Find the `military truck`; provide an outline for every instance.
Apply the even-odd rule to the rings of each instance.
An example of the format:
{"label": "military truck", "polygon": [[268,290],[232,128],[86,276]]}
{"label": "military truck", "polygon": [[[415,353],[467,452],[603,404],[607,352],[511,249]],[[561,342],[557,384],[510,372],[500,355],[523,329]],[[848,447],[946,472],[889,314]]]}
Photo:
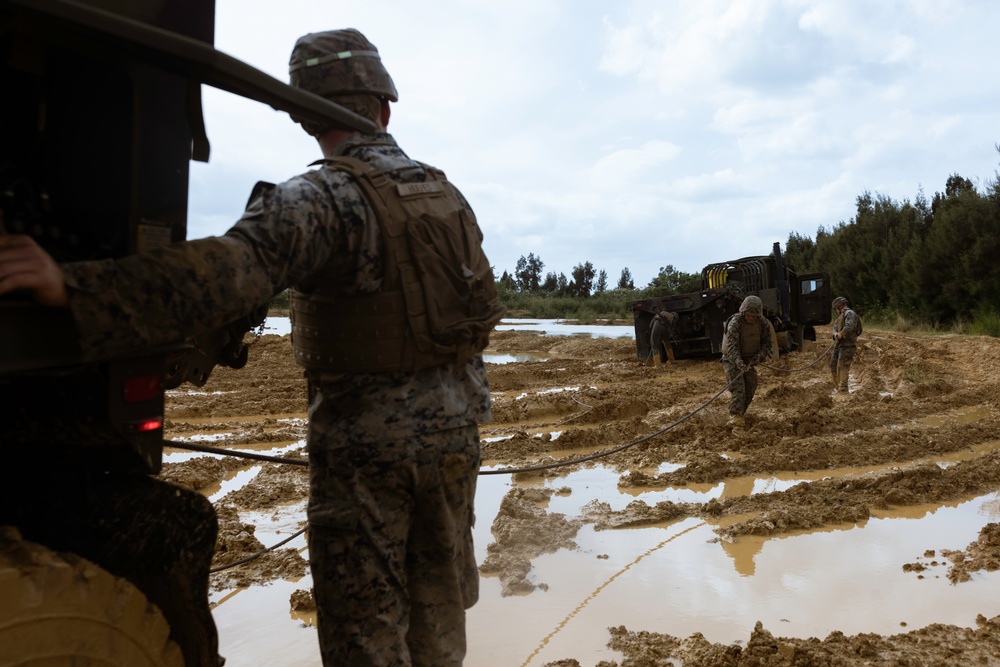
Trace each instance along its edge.
{"label": "military truck", "polygon": [[[264,319],[260,310],[207,335],[114,358],[83,362],[68,310],[39,307],[25,294],[0,298],[0,596],[0,664],[149,665],[219,665],[217,651],[202,637],[207,613],[206,586],[183,578],[184,562],[200,562],[206,578],[214,542],[214,516],[206,500],[194,494],[208,515],[197,515],[168,484],[151,479],[161,466],[165,391],[186,382],[203,385],[215,364],[239,368],[248,360],[244,334]],[[201,84],[207,84],[311,121],[333,122],[346,129],[374,131],[373,123],[327,100],[289,86],[214,48],[214,0],[0,0],[0,234],[29,234],[58,261],[97,260],[127,256],[187,238],[189,161],[208,161],[209,146],[202,114]],[[162,545],[180,534],[178,553],[164,553]]]}
{"label": "military truck", "polygon": [[756,295],[762,300],[765,316],[773,326],[780,352],[801,350],[806,340],[816,341],[814,326],[829,324],[832,317],[831,298],[828,275],[824,273],[798,274],[783,260],[780,243],[775,242],[771,255],[746,257],[707,265],[701,272],[701,290],[694,292],[640,300],[627,304],[633,313],[638,360],[647,361],[654,357],[650,336],[650,326],[656,314],[663,310],[677,314],[677,319],[671,329],[671,345],[675,358],[690,358],[721,354],[726,320],[737,311],[745,296]]}

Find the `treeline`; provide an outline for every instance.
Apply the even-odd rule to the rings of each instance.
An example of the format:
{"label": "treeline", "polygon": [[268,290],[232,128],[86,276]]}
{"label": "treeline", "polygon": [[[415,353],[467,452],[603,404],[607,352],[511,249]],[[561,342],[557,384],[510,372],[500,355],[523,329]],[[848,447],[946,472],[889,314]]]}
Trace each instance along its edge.
{"label": "treeline", "polygon": [[575,266],[569,277],[562,273],[548,272],[543,276],[544,262],[532,252],[519,258],[513,276],[506,271],[496,280],[501,301],[513,316],[545,318],[570,318],[586,320],[614,318],[630,318],[631,314],[625,306],[628,302],[656,295],[677,294],[700,289],[700,275],[683,272],[670,265],[660,268],[658,274],[646,285],[637,287],[628,267],[622,269],[615,287],[609,286],[608,275],[605,270],[596,271],[592,263],[587,261]]}
{"label": "treeline", "polygon": [[[830,228],[819,227],[815,239],[792,232],[784,248],[786,262],[799,273],[824,272],[829,274],[834,295],[843,295],[867,321],[905,328],[914,325],[1000,336],[1000,173],[979,188],[970,180],[955,173],[948,178],[943,192],[935,193],[929,203],[921,190],[912,201],[899,201],[867,191],[857,197],[857,215]],[[630,300],[700,290],[700,275],[681,272],[668,264],[646,286],[636,287],[628,268],[623,269],[616,285],[610,288],[606,271],[595,272],[591,261],[576,265],[570,277],[550,272],[543,277],[544,262],[532,253],[521,257],[513,275],[504,272],[498,279],[501,300],[512,312],[525,317],[630,317],[624,306]]]}
{"label": "treeline", "polygon": [[988,181],[980,191],[971,181],[955,173],[948,178],[943,192],[935,193],[929,204],[921,191],[912,203],[866,192],[857,198],[856,217],[829,230],[820,226],[814,239],[791,233],[784,252],[788,263],[801,273],[819,271],[829,273],[833,291],[848,298],[854,308],[877,320],[910,319],[937,327],[960,327],[967,323],[979,323],[986,334],[996,329],[1000,300],[1000,176]]}

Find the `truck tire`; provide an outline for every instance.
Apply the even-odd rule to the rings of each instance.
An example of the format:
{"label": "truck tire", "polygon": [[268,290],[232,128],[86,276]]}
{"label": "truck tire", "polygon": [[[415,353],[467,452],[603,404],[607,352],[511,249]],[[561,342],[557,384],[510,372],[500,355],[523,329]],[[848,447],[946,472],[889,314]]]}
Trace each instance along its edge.
{"label": "truck tire", "polygon": [[157,607],[148,602],[144,594],[130,583],[75,555],[57,553],[39,544],[23,540],[16,529],[5,527],[0,529],[0,625],[0,665],[72,665],[82,667],[184,667],[180,648],[169,637],[169,626]]}

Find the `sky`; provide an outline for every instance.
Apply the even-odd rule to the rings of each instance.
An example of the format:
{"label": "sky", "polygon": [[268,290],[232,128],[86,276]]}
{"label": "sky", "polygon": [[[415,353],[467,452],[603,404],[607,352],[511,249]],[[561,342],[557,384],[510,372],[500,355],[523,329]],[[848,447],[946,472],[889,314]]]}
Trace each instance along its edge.
{"label": "sky", "polygon": [[[376,45],[400,95],[387,128],[408,155],[443,169],[470,201],[485,236],[484,248],[498,277],[531,252],[543,262],[542,272],[571,275],[574,267],[588,261],[615,286],[626,267],[638,288],[647,284],[667,265],[693,274],[709,263],[769,253],[774,242],[785,243],[792,232],[815,239],[818,228],[831,230],[855,217],[857,197],[868,191],[903,203],[944,191],[947,176],[957,173],[984,188],[1000,168],[1000,87],[995,69],[1000,59],[1000,4],[992,0],[589,0],[355,0],[216,0],[215,47],[286,82],[290,49],[302,33],[356,27]],[[213,152],[209,164],[192,163],[187,238],[222,234],[237,220],[256,181],[281,182],[305,171],[320,154],[317,144],[285,115],[265,105],[205,87],[205,121]]]}

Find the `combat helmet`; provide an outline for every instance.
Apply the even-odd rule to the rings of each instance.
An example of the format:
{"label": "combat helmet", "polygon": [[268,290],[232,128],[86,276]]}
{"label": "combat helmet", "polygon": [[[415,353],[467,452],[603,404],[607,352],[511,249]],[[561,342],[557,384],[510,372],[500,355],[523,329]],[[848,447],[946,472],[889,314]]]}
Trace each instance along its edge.
{"label": "combat helmet", "polygon": [[832,301],[832,306],[834,310],[838,309],[842,306],[847,306],[848,303],[845,297],[839,296]]}
{"label": "combat helmet", "polygon": [[753,295],[749,295],[743,300],[739,308],[740,314],[762,317],[763,313],[763,305],[761,299]]}
{"label": "combat helmet", "polygon": [[[394,102],[398,101],[398,94],[392,79],[382,63],[377,48],[357,29],[342,29],[306,34],[298,39],[293,48],[289,64],[290,85],[329,99],[362,94],[368,94]],[[299,123],[312,135],[318,135],[328,128],[292,116],[293,120]]]}

